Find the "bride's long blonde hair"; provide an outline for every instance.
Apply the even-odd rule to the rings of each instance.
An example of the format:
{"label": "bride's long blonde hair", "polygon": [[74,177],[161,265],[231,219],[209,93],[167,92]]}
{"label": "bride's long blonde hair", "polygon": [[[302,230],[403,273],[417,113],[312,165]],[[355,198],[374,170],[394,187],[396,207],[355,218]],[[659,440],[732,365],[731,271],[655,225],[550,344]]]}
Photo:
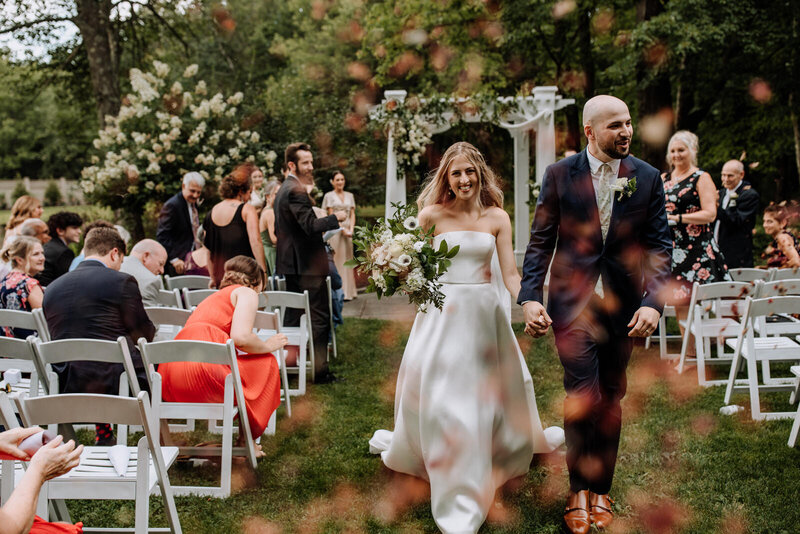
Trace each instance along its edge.
{"label": "bride's long blonde hair", "polygon": [[448,175],[451,164],[457,156],[464,156],[475,168],[477,172],[479,193],[478,198],[478,203],[481,208],[493,206],[503,208],[503,194],[500,184],[500,180],[494,172],[488,166],[479,150],[469,143],[465,142],[457,142],[449,147],[445,152],[437,169],[430,174],[417,199],[418,210],[421,210],[428,205],[437,204],[447,205],[454,200],[456,194],[449,188]]}

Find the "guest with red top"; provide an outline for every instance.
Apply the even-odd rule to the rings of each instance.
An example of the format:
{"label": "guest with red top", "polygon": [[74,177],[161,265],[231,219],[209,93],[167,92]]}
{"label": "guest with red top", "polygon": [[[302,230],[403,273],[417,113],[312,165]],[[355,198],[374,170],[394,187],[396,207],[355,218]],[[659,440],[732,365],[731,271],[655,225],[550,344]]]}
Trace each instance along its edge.
{"label": "guest with red top", "polygon": [[[41,308],[44,294],[40,282],[33,277],[44,269],[45,261],[43,247],[40,241],[32,237],[24,236],[18,236],[6,245],[0,253],[2,260],[12,265],[12,270],[0,281],[0,308],[12,310],[31,311],[35,308]],[[18,328],[3,327],[3,335],[23,339],[36,333],[30,330]]]}
{"label": "guest with red top", "polygon": [[796,236],[787,229],[788,217],[787,211],[779,205],[771,204],[764,210],[763,225],[766,234],[774,239],[761,256],[767,260],[767,268],[800,268],[800,242]]}
{"label": "guest with red top", "polygon": [[[264,288],[265,274],[254,259],[242,255],[229,259],[224,266],[224,274],[219,285],[220,290],[199,304],[175,339],[194,340],[224,343],[231,338],[239,351],[238,362],[252,436],[256,438],[262,435],[272,414],[280,404],[280,380],[278,364],[271,352],[282,348],[288,343],[285,334],[276,335],[263,342],[253,331],[258,302],[258,293]],[[221,403],[223,399],[225,378],[231,371],[225,366],[195,362],[171,362],[159,366],[158,371],[163,377],[163,400],[171,402],[198,402]]]}

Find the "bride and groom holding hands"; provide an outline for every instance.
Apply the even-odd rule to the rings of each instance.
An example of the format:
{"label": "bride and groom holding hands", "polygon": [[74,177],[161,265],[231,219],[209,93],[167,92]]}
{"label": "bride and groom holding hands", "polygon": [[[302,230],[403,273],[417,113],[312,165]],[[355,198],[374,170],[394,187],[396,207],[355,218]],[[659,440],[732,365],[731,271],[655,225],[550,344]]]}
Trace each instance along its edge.
{"label": "bride and groom holding hands", "polygon": [[[669,278],[672,243],[666,219],[663,187],[657,169],[629,155],[632,132],[630,113],[622,100],[604,95],[589,99],[582,112],[588,149],[548,167],[545,173],[520,277],[514,259],[510,218],[503,209],[500,184],[478,150],[467,143],[457,143],[447,150],[438,169],[419,195],[419,223],[425,228],[435,227],[434,246],[443,240],[461,248],[440,280],[445,297],[443,309],[417,314],[403,357],[397,381],[394,431],[378,430],[370,441],[370,449],[391,469],[430,481],[432,514],[440,530],[447,533],[475,533],[482,526],[497,489],[512,478],[526,474],[534,454],[552,451],[565,436],[569,486],[563,528],[570,533],[587,533],[592,523],[603,529],[613,520],[610,492],[620,436],[621,402],[626,390],[626,370],[635,337],[646,337],[654,331],[664,305],[660,294]],[[537,410],[532,379],[510,326],[509,292],[523,308],[527,334],[540,338],[552,328],[560,361],[564,368],[564,436],[558,427],[543,429]],[[543,286],[549,268],[550,276],[547,310],[544,306]]]}

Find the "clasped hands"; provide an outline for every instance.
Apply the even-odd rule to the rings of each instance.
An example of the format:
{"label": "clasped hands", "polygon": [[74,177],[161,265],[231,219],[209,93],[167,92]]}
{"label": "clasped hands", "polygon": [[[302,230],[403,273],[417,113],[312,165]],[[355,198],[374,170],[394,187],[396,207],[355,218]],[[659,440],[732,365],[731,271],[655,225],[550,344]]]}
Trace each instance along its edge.
{"label": "clasped hands", "polygon": [[[523,305],[523,309],[525,322],[525,333],[535,338],[537,338],[545,335],[552,323],[552,320],[547,313],[543,305],[536,301],[528,301]],[[641,306],[634,314],[631,320],[626,326],[632,329],[628,332],[628,337],[648,337],[653,333],[658,323],[661,314],[655,309],[647,306]]]}

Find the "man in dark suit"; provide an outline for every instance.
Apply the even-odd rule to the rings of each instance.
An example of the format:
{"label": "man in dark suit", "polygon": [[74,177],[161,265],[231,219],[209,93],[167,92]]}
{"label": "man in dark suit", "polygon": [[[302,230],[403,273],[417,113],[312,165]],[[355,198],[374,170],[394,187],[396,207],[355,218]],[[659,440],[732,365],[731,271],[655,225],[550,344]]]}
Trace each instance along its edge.
{"label": "man in dark suit", "polygon": [[715,237],[729,269],[747,267],[752,268],[754,264],[753,255],[753,232],[759,207],[759,194],[748,182],[744,181],[744,166],[740,160],[730,160],[724,164],[721,174],[721,180],[723,187],[719,192],[717,219],[715,226]]}
{"label": "man in dark suit", "polygon": [[63,211],[53,214],[48,220],[49,233],[51,237],[50,241],[44,244],[45,266],[42,272],[35,277],[45,287],[62,275],[68,272],[71,263],[75,256],[68,244],[80,242],[82,219],[77,213]]}
{"label": "man in dark suit", "polygon": [[[120,336],[126,337],[141,388],[147,389],[145,370],[135,342],[141,337],[151,341],[155,333],[155,327],[145,312],[137,283],[133,276],[119,272],[127,246],[114,228],[95,228],[88,233],[85,242],[85,259],[73,270],[52,283],[46,290],[43,302],[43,310],[53,340],[80,338],[115,340]],[[121,364],[108,364],[93,362],[71,362],[54,369],[58,375],[61,393],[87,393],[118,394],[119,376],[123,369]],[[98,427],[98,443],[107,443],[113,439],[106,424]]]}
{"label": "man in dark suit", "polygon": [[[616,460],[621,426],[621,400],[626,390],[626,370],[635,337],[646,337],[654,331],[663,308],[662,290],[669,279],[672,242],[666,217],[663,186],[657,169],[629,155],[632,133],[631,118],[625,102],[603,94],[588,100],[584,109],[584,129],[588,142],[588,149],[548,167],[543,179],[523,268],[523,277],[518,302],[523,305],[527,333],[537,337],[545,334],[552,323],[558,354],[565,371],[565,428],[570,487],[564,522],[570,532],[586,534],[592,521],[600,529],[612,521],[610,491]],[[543,286],[553,252],[547,309],[543,307]]]}
{"label": "man in dark suit", "polygon": [[[339,227],[339,221],[343,221],[347,215],[343,210],[319,219],[313,211],[309,191],[313,184],[313,156],[309,145],[302,143],[293,143],[284,151],[288,175],[278,192],[274,203],[276,243],[276,273],[285,277],[287,290],[300,293],[308,289],[309,294],[315,361],[315,381],[319,383],[329,382],[335,379],[328,370],[327,357],[327,348],[330,326],[330,314],[328,304],[326,278],[329,273],[327,256],[321,233]],[[297,327],[302,311],[293,309],[286,312],[285,325]]]}
{"label": "man in dark suit", "polygon": [[184,176],[181,191],[165,202],[159,215],[156,237],[158,242],[162,244],[167,251],[168,259],[165,269],[166,273],[171,276],[183,274],[185,270],[184,259],[187,253],[193,250],[200,222],[198,210],[198,202],[200,198],[206,181],[199,172],[189,172]]}

